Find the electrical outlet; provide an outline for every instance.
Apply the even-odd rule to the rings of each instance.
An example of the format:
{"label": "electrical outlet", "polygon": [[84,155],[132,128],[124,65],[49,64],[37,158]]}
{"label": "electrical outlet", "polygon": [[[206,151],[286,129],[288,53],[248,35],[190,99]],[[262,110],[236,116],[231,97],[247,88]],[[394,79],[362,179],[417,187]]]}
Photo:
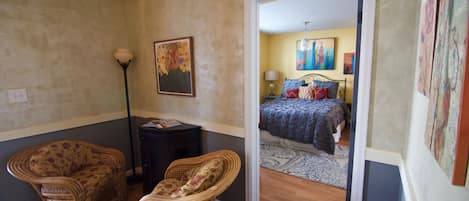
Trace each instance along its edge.
{"label": "electrical outlet", "polygon": [[25,88],[20,88],[22,89],[13,89],[7,90],[9,103],[16,103],[27,102],[28,100],[27,96],[27,92]]}

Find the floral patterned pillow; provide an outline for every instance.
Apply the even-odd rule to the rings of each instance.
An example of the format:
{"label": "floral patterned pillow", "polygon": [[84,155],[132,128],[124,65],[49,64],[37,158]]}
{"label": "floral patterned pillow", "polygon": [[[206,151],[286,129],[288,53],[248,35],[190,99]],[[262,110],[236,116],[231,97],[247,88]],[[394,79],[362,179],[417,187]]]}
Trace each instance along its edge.
{"label": "floral patterned pillow", "polygon": [[196,172],[191,179],[190,179],[182,186],[170,195],[173,198],[182,197],[190,195],[201,192],[209,188],[215,184],[223,173],[225,167],[225,163],[224,159],[220,158],[215,158],[204,163]]}
{"label": "floral patterned pillow", "polygon": [[312,87],[308,86],[303,86],[299,88],[299,98],[304,99],[313,99],[314,97],[314,91]]}

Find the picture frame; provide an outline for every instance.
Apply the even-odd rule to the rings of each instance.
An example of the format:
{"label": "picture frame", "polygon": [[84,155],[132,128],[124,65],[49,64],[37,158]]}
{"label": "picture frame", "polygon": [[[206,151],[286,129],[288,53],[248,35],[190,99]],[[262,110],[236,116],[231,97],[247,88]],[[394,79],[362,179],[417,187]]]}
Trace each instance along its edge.
{"label": "picture frame", "polygon": [[429,99],[426,130],[424,138],[424,142],[432,155],[441,169],[450,180],[453,185],[465,186],[467,177],[467,171],[469,159],[469,124],[469,88],[469,69],[468,71],[469,54],[467,41],[469,37],[468,25],[469,21],[468,8],[466,0],[438,0],[438,21],[436,27],[436,36],[433,60],[431,82],[428,99]]}
{"label": "picture frame", "polygon": [[297,40],[296,45],[296,70],[335,70],[335,38],[332,37],[330,38],[307,39],[308,43],[308,50],[301,50],[300,48],[301,44],[301,40]]}
{"label": "picture frame", "polygon": [[352,52],[348,53],[344,53],[344,67],[343,74],[347,75],[352,74],[354,74],[356,65],[355,64],[355,52]]}
{"label": "picture frame", "polygon": [[193,37],[183,37],[179,38],[171,39],[168,40],[154,41],[154,54],[157,85],[157,93],[159,94],[195,97],[195,77],[193,51]]}
{"label": "picture frame", "polygon": [[417,78],[417,88],[418,92],[425,96],[429,95],[430,88],[432,76],[433,60],[436,36],[436,29],[438,6],[439,0],[423,0],[422,3],[420,16],[419,37],[417,48],[418,49],[418,53]]}

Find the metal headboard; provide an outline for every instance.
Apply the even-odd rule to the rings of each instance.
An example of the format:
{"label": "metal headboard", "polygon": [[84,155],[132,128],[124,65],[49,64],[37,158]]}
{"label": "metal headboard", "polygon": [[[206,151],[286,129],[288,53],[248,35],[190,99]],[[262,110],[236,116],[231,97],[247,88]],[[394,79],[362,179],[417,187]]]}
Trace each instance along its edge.
{"label": "metal headboard", "polygon": [[299,80],[305,80],[306,83],[309,84],[313,82],[313,80],[326,81],[333,81],[339,83],[338,95],[345,103],[346,96],[347,80],[346,78],[342,80],[334,79],[324,75],[315,73],[309,73],[311,74],[307,74],[300,77]]}

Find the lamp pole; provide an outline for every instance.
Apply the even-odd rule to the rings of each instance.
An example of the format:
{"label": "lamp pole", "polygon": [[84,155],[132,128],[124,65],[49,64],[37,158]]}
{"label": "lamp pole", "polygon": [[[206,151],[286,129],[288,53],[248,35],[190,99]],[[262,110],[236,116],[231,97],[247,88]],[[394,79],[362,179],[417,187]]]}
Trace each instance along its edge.
{"label": "lamp pole", "polygon": [[141,176],[137,175],[136,171],[135,152],[133,134],[132,124],[131,115],[131,111],[129,98],[128,87],[127,69],[130,64],[131,60],[130,59],[127,63],[123,63],[118,60],[117,59],[118,62],[121,66],[123,70],[125,86],[126,103],[127,113],[128,131],[131,151],[132,175],[128,177],[127,178],[127,183],[129,184],[133,184],[137,183],[141,181]]}
{"label": "lamp pole", "polygon": [[113,54],[114,57],[121,67],[122,67],[124,75],[126,100],[127,116],[128,130],[130,145],[132,169],[132,175],[128,177],[127,178],[127,183],[130,184],[135,184],[141,181],[142,179],[141,175],[137,175],[136,168],[135,153],[133,133],[130,106],[128,87],[127,68],[128,68],[133,58],[133,55],[131,51],[125,48],[117,48]]}

